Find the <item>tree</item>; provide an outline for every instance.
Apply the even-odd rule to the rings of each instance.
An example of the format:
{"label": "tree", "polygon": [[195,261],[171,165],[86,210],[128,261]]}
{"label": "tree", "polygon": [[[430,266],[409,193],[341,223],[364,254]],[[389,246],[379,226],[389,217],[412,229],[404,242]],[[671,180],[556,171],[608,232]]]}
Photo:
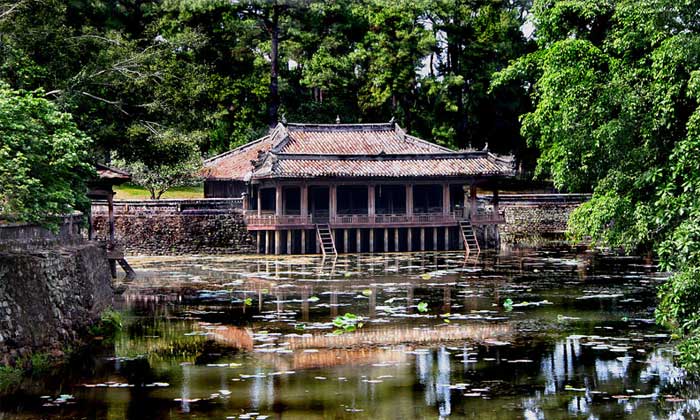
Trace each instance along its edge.
{"label": "tree", "polygon": [[521,30],[524,20],[522,16],[522,6],[501,0],[447,0],[430,3],[427,9],[427,19],[437,41],[428,61],[429,73],[422,82],[424,99],[420,101],[425,107],[419,114],[428,117],[421,127],[444,145],[463,148],[470,145],[481,149],[487,142],[491,149],[503,153],[524,152],[524,144],[518,133],[519,128],[518,115],[529,110],[529,100],[518,84],[505,85],[493,91],[489,90],[492,74],[506,66],[508,62],[527,52],[530,47]]}
{"label": "tree", "polygon": [[700,350],[700,300],[689,298],[700,293],[700,172],[697,163],[700,158],[700,22],[697,18],[700,1],[648,0],[565,0],[559,1],[541,0],[534,3],[534,19],[539,50],[518,60],[495,77],[496,84],[517,80],[532,83],[533,111],[523,116],[522,134],[542,151],[537,165],[540,175],[550,175],[557,187],[571,191],[593,191],[593,198],[573,213],[569,228],[573,239],[591,238],[593,242],[636,252],[656,251],[661,259],[661,268],[678,272],[661,290],[657,319],[690,340],[681,346],[683,360],[689,367],[700,368],[700,359],[696,356]]}
{"label": "tree", "polygon": [[359,105],[366,112],[376,112],[383,109],[400,118],[409,131],[411,128],[422,59],[427,56],[435,40],[422,21],[424,10],[423,1],[407,0],[394,1],[390,0],[371,0],[357,5],[353,9],[355,14],[367,20],[369,28],[362,42],[352,54],[354,61],[358,64],[365,82],[359,92]]}
{"label": "tree", "polygon": [[201,133],[192,133],[184,134],[172,129],[167,129],[160,131],[160,127],[149,126],[147,132],[137,128],[131,132],[131,136],[148,136],[149,150],[141,150],[138,155],[129,155],[127,159],[114,155],[112,161],[113,165],[129,172],[133,183],[143,187],[149,191],[151,199],[160,199],[165,192],[174,187],[190,185],[200,180],[199,174],[203,165],[198,145],[202,137]]}
{"label": "tree", "polygon": [[7,84],[0,82],[0,219],[13,221],[37,223],[55,227],[59,216],[78,210],[86,210],[88,205],[85,182],[94,175],[94,168],[88,163],[90,139],[77,128],[70,115],[59,111],[54,104],[42,98],[43,92],[32,92],[10,89]]}

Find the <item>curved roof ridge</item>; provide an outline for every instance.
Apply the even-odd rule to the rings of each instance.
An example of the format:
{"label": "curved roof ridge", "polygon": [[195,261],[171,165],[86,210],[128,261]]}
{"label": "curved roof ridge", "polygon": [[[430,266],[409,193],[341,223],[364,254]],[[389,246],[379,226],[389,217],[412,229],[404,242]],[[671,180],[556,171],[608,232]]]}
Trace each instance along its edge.
{"label": "curved roof ridge", "polygon": [[455,151],[444,146],[442,146],[436,143],[426,140],[420,138],[406,133],[405,137],[416,143],[430,147],[437,148],[443,150],[444,152],[455,153]]}
{"label": "curved roof ridge", "polygon": [[270,138],[270,134],[264,136],[242,145],[235,148],[219,154],[204,160],[203,164],[206,166],[207,164],[212,163],[218,160],[229,156],[238,152],[242,152],[249,148],[254,146],[265,140]]}
{"label": "curved roof ridge", "polygon": [[317,130],[321,131],[348,131],[354,129],[359,131],[362,130],[378,130],[393,131],[394,127],[393,123],[359,123],[337,124],[323,124],[301,123],[289,123],[285,126],[291,131],[313,131]]}

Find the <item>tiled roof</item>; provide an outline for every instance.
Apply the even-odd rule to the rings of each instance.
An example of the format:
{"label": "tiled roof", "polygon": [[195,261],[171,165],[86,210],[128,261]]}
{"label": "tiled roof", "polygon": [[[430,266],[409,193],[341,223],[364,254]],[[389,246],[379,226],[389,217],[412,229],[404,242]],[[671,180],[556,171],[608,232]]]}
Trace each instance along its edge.
{"label": "tiled roof", "polygon": [[301,124],[278,125],[269,135],[246,145],[205,161],[204,176],[211,179],[244,180],[259,178],[292,177],[297,178],[322,177],[417,177],[514,175],[510,161],[499,158],[487,152],[455,152],[440,146],[405,134],[401,128],[392,123],[384,124],[321,125]]}
{"label": "tiled roof", "polygon": [[252,161],[258,158],[259,152],[266,152],[270,150],[272,143],[270,136],[266,136],[238,148],[214,157],[204,162],[203,176],[207,178],[237,180],[244,180],[247,175],[252,171],[253,167]]}
{"label": "tiled roof", "polygon": [[119,180],[123,182],[129,181],[131,179],[131,175],[128,172],[98,163],[95,166],[95,171],[97,172],[99,180]]}
{"label": "tiled roof", "polygon": [[330,159],[313,159],[281,157],[273,164],[261,167],[255,174],[255,178],[286,177],[301,178],[324,177],[378,177],[387,178],[410,177],[435,177],[507,175],[513,173],[509,162],[503,161],[487,153],[478,153],[473,156],[437,157],[430,158],[422,157],[413,158],[401,157],[400,159],[389,157],[385,159],[358,159],[354,158]]}
{"label": "tiled roof", "polygon": [[281,146],[280,153],[299,154],[342,155],[365,155],[422,153],[449,153],[450,150],[428,142],[409,136],[405,136],[403,132],[395,130],[391,124],[373,124],[365,127],[360,125],[332,126],[288,126],[289,137]]}

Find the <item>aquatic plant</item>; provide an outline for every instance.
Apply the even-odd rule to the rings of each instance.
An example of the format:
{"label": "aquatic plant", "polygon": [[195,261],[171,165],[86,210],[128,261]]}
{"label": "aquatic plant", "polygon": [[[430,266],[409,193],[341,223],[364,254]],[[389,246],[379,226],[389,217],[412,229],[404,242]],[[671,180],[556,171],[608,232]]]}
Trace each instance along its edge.
{"label": "aquatic plant", "polygon": [[422,313],[428,312],[428,304],[425,302],[419,302],[417,306],[417,310]]}
{"label": "aquatic plant", "polygon": [[512,299],[508,298],[504,300],[503,305],[505,311],[512,311],[513,307],[513,303]]}
{"label": "aquatic plant", "polygon": [[347,313],[342,316],[337,316],[333,321],[333,325],[339,329],[334,330],[334,334],[341,334],[347,332],[354,332],[359,328],[363,327],[364,323],[362,322],[363,318],[352,313]]}

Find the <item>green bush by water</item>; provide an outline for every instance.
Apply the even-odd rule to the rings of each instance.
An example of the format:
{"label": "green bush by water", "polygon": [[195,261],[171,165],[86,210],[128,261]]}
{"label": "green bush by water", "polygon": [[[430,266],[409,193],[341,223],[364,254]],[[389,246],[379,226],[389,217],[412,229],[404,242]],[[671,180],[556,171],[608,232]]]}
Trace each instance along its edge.
{"label": "green bush by water", "polygon": [[656,311],[656,319],[658,323],[670,329],[675,337],[684,340],[678,345],[680,363],[689,370],[700,371],[700,268],[690,268],[673,275],[659,290],[659,304]]}
{"label": "green bush by water", "polygon": [[100,337],[106,340],[111,340],[123,329],[123,317],[120,313],[112,309],[108,309],[102,313],[99,321],[90,328],[90,334],[94,337]]}
{"label": "green bush by water", "polygon": [[20,382],[23,376],[23,371],[21,368],[9,366],[0,366],[0,391],[7,389],[16,385]]}

